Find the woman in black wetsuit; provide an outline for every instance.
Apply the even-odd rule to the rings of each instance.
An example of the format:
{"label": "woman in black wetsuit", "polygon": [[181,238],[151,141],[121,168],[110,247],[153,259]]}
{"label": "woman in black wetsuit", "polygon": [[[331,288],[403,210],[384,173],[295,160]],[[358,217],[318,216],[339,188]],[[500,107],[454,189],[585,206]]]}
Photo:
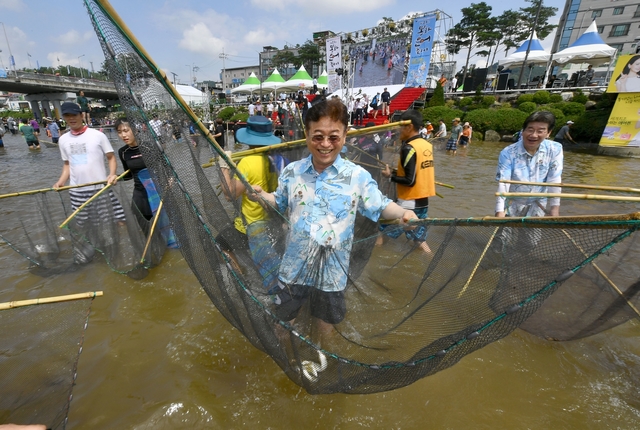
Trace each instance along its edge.
{"label": "woman in black wetsuit", "polygon": [[127,180],[134,179],[134,184],[132,208],[141,226],[145,232],[148,228],[148,222],[153,216],[153,212],[149,203],[147,193],[144,186],[138,176],[138,173],[142,170],[147,168],[141,154],[134,134],[126,118],[118,118],[115,123],[115,128],[119,137],[126,145],[122,147],[118,150],[118,154],[124,169],[131,171],[122,179]]}

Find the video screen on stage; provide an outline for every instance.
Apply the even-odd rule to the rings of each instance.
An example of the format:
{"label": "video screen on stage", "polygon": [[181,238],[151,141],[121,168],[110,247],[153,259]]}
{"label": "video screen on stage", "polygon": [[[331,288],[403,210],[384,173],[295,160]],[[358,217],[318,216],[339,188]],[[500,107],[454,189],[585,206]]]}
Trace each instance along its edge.
{"label": "video screen on stage", "polygon": [[392,38],[386,37],[382,39],[378,39],[374,38],[365,43],[360,43],[351,45],[349,54],[351,58],[355,60],[355,68],[354,87],[378,86],[387,85],[396,85],[403,84],[406,77],[406,69],[408,60],[407,51],[407,46],[409,39],[407,35],[403,35],[398,37]]}

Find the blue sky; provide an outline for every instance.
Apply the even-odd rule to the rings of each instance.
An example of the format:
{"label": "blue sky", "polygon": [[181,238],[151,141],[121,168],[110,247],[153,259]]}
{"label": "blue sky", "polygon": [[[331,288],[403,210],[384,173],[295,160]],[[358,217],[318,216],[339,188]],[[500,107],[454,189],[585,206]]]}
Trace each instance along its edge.
{"label": "blue sky", "polygon": [[[335,32],[350,32],[373,26],[383,17],[400,18],[412,12],[424,12],[440,9],[453,18],[454,23],[461,18],[460,9],[471,5],[470,1],[454,0],[444,3],[412,0],[209,0],[111,0],[111,4],[158,65],[168,73],[173,72],[178,75],[177,81],[188,82],[194,65],[198,67],[197,78],[217,80],[223,65],[219,55],[223,50],[230,56],[225,67],[234,67],[257,64],[259,51],[266,45],[280,47],[304,43],[314,31],[331,30]],[[0,0],[0,19],[4,24],[11,49],[18,68],[36,66],[36,61],[43,67],[57,66],[58,62],[88,68],[98,69],[104,58],[82,0]],[[513,9],[528,6],[524,0],[509,2],[487,1],[493,8],[493,14],[498,15],[508,6]],[[6,67],[9,63],[9,52],[4,34],[0,33],[0,58]],[[558,15],[552,22],[557,24],[564,2],[560,0],[546,0],[544,5],[558,7]],[[555,32],[542,42],[545,49],[550,49]],[[464,63],[463,55],[458,55],[458,70]],[[497,59],[505,55],[499,53]]]}

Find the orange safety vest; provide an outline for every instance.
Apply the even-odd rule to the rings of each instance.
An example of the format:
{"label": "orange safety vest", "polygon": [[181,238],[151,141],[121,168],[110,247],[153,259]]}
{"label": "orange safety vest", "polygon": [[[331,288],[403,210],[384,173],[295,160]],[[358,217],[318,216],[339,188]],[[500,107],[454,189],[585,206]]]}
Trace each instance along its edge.
{"label": "orange safety vest", "polygon": [[413,186],[408,186],[397,183],[397,192],[398,198],[405,200],[413,200],[435,196],[435,174],[432,144],[421,138],[411,140],[408,144],[413,148],[410,152],[406,160],[399,160],[397,172],[397,176],[404,176],[405,172],[403,166],[414,153],[416,154],[416,178]]}

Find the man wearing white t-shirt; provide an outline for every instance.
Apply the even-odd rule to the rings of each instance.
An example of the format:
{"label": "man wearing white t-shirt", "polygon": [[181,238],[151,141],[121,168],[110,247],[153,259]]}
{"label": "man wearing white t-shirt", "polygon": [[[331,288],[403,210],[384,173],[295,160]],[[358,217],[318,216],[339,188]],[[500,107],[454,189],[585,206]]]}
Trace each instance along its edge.
{"label": "man wearing white t-shirt", "polygon": [[[115,184],[117,180],[116,172],[117,166],[116,159],[112,146],[104,133],[83,125],[81,109],[79,105],[67,101],[61,105],[61,113],[68,126],[70,131],[60,136],[59,147],[64,164],[60,178],[53,186],[53,188],[63,187],[69,179],[69,185],[78,185],[107,180],[107,184]],[[70,190],[71,205],[74,210],[104,186],[100,184],[76,188]],[[112,199],[114,214],[117,220],[124,220],[124,211],[116,199]],[[109,173],[107,173],[104,161],[105,155],[108,162]]]}

